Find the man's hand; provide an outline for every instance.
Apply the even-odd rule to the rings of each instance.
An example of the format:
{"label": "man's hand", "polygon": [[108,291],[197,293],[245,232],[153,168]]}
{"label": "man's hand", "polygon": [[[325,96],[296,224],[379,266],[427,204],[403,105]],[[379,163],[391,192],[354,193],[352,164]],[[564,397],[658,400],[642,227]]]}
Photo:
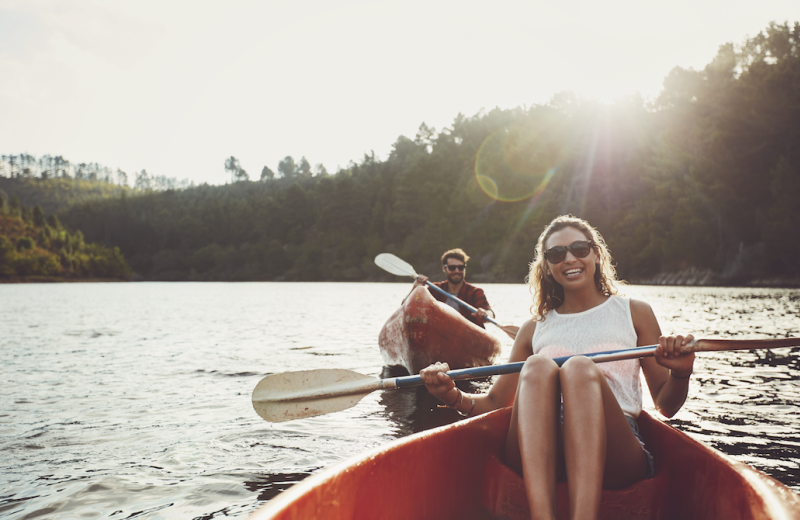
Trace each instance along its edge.
{"label": "man's hand", "polygon": [[484,320],[487,318],[491,318],[495,317],[493,311],[485,309],[478,308],[476,313],[473,313],[473,317],[474,316],[479,319]]}
{"label": "man's hand", "polygon": [[412,290],[420,286],[424,286],[428,280],[428,277],[424,275],[418,275],[418,276],[413,285]]}

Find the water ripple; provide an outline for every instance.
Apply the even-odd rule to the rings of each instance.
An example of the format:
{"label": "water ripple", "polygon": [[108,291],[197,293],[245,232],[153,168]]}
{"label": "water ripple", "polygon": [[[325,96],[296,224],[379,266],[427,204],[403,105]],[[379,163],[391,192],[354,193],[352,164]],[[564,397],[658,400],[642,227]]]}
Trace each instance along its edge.
{"label": "water ripple", "polygon": [[[369,394],[354,409],[291,423],[267,424],[256,415],[249,400],[253,387],[264,375],[299,369],[346,368],[376,377],[383,364],[376,346],[379,329],[408,290],[408,284],[305,284],[301,283],[179,284],[69,284],[0,286],[0,356],[4,384],[0,386],[0,518],[187,518],[242,517],[313,472],[390,440],[458,420],[454,411],[435,407],[437,403],[421,388]],[[695,438],[800,490],[800,386],[800,348],[766,351],[699,354],[687,404],[670,422]],[[640,287],[626,288],[629,295],[650,302],[665,333],[694,333],[696,337],[762,338],[800,336],[800,290]],[[529,293],[523,285],[492,285],[485,288],[501,322],[521,325],[530,309]],[[491,381],[463,383],[468,391],[486,391]],[[496,329],[506,357],[511,349],[510,339]]]}

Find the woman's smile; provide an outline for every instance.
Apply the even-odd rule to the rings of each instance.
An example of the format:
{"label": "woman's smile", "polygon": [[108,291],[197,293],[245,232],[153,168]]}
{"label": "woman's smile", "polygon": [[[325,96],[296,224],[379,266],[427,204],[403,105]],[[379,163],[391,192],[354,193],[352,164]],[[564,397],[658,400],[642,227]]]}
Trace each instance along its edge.
{"label": "woman's smile", "polygon": [[563,273],[567,280],[573,280],[579,278],[582,273],[585,272],[583,268],[576,267],[572,267],[563,271]]}

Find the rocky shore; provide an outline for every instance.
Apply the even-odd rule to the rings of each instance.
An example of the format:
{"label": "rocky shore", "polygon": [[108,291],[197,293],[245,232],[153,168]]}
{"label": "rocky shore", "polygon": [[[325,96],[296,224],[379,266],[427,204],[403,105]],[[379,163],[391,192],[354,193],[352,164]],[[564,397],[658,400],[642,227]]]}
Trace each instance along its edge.
{"label": "rocky shore", "polygon": [[0,284],[18,284],[41,283],[99,283],[126,282],[126,280],[111,278],[73,277],[75,276],[0,276]]}
{"label": "rocky shore", "polygon": [[[724,287],[755,287],[778,288],[800,288],[800,277],[785,276],[781,277],[773,277],[750,275],[739,273],[732,275],[725,275],[709,270],[702,270],[692,267],[677,272],[661,273],[648,277],[624,277],[625,282],[635,285],[693,286]],[[523,280],[513,280],[487,273],[480,273],[470,277],[468,281],[474,283],[521,283]]]}
{"label": "rocky shore", "polygon": [[760,287],[783,288],[795,288],[800,287],[800,278],[794,277],[785,277],[731,276],[725,276],[710,270],[700,270],[693,267],[678,272],[670,273],[663,273],[650,277],[628,280],[631,284],[642,285],[698,286],[737,287]]}

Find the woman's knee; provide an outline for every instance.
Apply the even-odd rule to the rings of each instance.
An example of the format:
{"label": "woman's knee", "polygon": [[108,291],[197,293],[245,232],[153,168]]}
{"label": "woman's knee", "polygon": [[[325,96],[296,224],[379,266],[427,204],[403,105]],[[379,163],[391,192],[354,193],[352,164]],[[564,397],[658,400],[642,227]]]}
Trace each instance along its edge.
{"label": "woman's knee", "polygon": [[554,379],[558,376],[559,367],[552,359],[539,355],[532,355],[526,360],[520,373],[520,381],[525,384],[535,384]]}
{"label": "woman's knee", "polygon": [[595,363],[589,358],[582,356],[575,356],[566,361],[562,366],[559,373],[561,384],[567,384],[571,381],[587,382],[593,379],[599,379],[604,377],[602,373]]}

